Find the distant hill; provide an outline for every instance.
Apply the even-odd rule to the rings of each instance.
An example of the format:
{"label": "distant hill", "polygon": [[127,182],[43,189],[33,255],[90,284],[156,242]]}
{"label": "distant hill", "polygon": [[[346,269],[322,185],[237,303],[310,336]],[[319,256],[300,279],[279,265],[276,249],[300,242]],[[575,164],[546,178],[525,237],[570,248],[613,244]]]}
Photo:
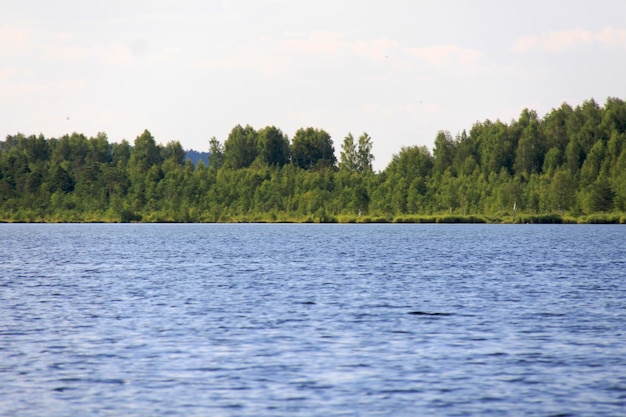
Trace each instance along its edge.
{"label": "distant hill", "polygon": [[184,159],[190,159],[193,163],[195,167],[201,159],[206,167],[209,165],[209,157],[210,153],[208,152],[199,152],[192,149],[186,151],[186,158]]}

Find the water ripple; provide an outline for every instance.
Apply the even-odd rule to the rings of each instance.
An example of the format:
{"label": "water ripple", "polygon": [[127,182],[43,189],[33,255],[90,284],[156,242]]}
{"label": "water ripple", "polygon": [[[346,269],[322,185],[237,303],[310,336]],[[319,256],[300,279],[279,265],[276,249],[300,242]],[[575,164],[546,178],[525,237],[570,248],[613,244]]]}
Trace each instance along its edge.
{"label": "water ripple", "polygon": [[0,415],[173,415],[264,416],[291,415],[468,415],[575,416],[622,415],[626,402],[626,342],[626,240],[622,227],[433,225],[0,225],[0,342]]}

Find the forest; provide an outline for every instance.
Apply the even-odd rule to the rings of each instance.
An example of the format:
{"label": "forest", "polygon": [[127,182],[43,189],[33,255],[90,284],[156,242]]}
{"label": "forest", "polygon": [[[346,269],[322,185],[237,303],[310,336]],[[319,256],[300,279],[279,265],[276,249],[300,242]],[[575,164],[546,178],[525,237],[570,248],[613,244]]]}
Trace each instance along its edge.
{"label": "forest", "polygon": [[147,129],[133,141],[110,142],[105,132],[89,138],[77,132],[57,138],[22,134],[10,135],[0,143],[0,222],[330,222],[353,223],[388,222],[589,223],[626,223],[626,103],[618,98],[608,98],[603,106],[591,99],[573,107],[565,102],[541,118],[536,111],[524,109],[515,121],[481,121],[454,136],[442,129],[437,135],[431,150],[423,145],[402,147],[383,171],[373,172],[372,139],[366,132],[357,137],[349,133],[341,141],[337,156],[334,140],[322,129],[310,127],[299,129],[290,140],[278,127],[270,126],[257,130],[250,126],[235,126],[223,143],[214,137],[208,141],[209,162],[192,162],[178,140],[159,144]]}

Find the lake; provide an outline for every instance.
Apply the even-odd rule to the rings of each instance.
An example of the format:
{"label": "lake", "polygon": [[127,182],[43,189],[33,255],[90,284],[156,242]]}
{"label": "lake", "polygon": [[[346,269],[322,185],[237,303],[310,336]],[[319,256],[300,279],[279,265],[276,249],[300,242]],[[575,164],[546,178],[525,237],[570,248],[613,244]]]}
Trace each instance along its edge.
{"label": "lake", "polygon": [[626,416],[626,225],[449,225],[177,224],[1,224],[0,235],[0,415],[13,416],[208,416],[475,416]]}

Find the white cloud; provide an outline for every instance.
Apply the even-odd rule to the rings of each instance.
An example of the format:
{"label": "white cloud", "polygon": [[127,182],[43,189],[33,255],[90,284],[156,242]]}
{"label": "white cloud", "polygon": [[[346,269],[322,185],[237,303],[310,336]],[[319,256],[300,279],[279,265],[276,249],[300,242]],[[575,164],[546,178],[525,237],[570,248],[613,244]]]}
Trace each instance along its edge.
{"label": "white cloud", "polygon": [[481,55],[478,51],[461,47],[454,45],[439,45],[435,46],[418,48],[404,48],[404,50],[407,54],[433,66],[440,67],[451,67],[459,64],[468,65],[472,65],[477,63]]}
{"label": "white cloud", "polygon": [[620,28],[614,28],[609,26],[597,32],[581,29],[577,29],[544,33],[540,35],[535,35],[519,38],[515,43],[513,47],[513,51],[519,53],[527,52],[536,50],[548,52],[564,52],[583,45],[599,45],[614,48],[622,48],[626,49],[626,29]]}
{"label": "white cloud", "polygon": [[14,23],[0,27],[0,60],[5,59],[9,60],[15,56],[23,54],[25,50],[29,48],[32,44],[32,33],[24,24]]}
{"label": "white cloud", "polygon": [[328,66],[351,62],[355,59],[364,59],[377,66],[386,65],[393,70],[410,71],[420,68],[429,67],[439,70],[445,69],[456,72],[461,67],[480,67],[481,52],[451,44],[430,46],[419,48],[403,45],[393,39],[383,38],[368,40],[351,40],[347,34],[336,32],[313,31],[307,34],[287,34],[284,38],[266,37],[254,41],[218,59],[205,61],[198,67],[205,68],[238,69],[249,68],[260,69],[267,75],[273,77],[284,77],[299,66],[312,65]]}
{"label": "white cloud", "polygon": [[50,34],[41,33],[36,37],[37,45],[33,47],[36,55],[43,61],[70,64],[83,64],[106,65],[112,67],[127,67],[146,60],[161,59],[159,55],[151,53],[150,47],[146,40],[138,38],[131,42],[123,42],[106,40],[86,41],[75,35],[62,33]]}
{"label": "white cloud", "polygon": [[607,27],[595,35],[596,41],[604,45],[608,46],[626,48],[626,28],[617,28]]}
{"label": "white cloud", "polygon": [[24,97],[35,100],[42,97],[53,98],[58,101],[60,97],[67,97],[75,94],[84,89],[87,83],[84,79],[63,79],[52,81],[43,80],[41,81],[37,80],[35,76],[29,76],[28,79],[19,80],[15,71],[10,71],[5,79],[0,72],[0,91],[7,96],[16,97]]}
{"label": "white cloud", "polygon": [[42,68],[49,63],[55,63],[71,65],[76,64],[85,64],[106,65],[114,67],[125,67],[142,61],[167,60],[166,54],[175,53],[172,47],[161,53],[153,53],[148,42],[142,38],[136,38],[132,41],[124,42],[106,39],[86,40],[77,33],[42,30],[27,24],[12,24],[0,27],[0,61],[10,66],[19,65],[28,65],[31,69]]}

